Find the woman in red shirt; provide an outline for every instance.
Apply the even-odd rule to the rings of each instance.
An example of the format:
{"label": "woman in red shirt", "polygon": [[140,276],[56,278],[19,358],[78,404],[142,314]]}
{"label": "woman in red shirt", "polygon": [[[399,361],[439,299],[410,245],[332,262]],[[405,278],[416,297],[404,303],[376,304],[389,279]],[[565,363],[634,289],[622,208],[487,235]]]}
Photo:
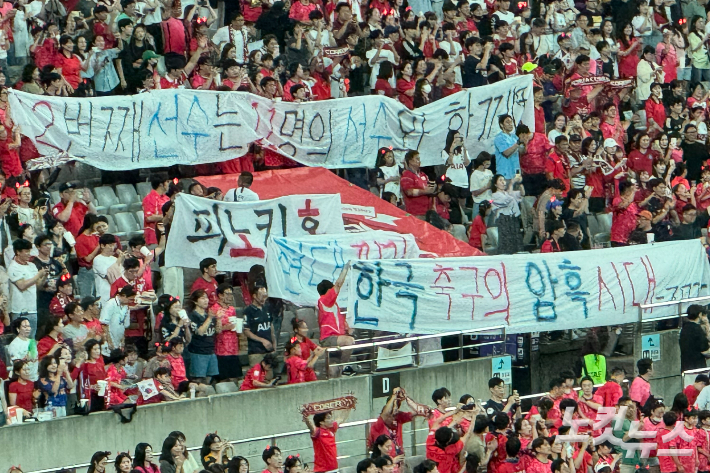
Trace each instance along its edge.
{"label": "woman in red shirt", "polygon": [[[304,360],[308,360],[312,351],[316,350],[317,346],[308,336],[308,324],[303,320],[295,317],[291,320],[294,336],[300,343],[301,358]],[[315,381],[316,379],[315,372],[311,369],[306,375],[306,381]]]}
{"label": "woman in red shirt", "polygon": [[413,67],[411,62],[406,62],[401,69],[400,77],[397,82],[396,87],[399,101],[409,109],[413,109],[413,97],[415,90],[416,81],[413,77]]}
{"label": "woman in red shirt", "polygon": [[59,69],[61,74],[68,84],[75,90],[77,89],[80,81],[80,72],[82,68],[82,63],[80,58],[74,54],[74,43],[72,39],[69,35],[62,35],[59,41],[60,51],[55,60],[55,65],[57,69]]}
{"label": "woman in red shirt", "polygon": [[390,78],[392,77],[394,72],[392,63],[389,61],[383,61],[380,66],[373,94],[382,95],[387,97],[394,98],[395,94],[395,89],[392,88],[389,82]]}
{"label": "woman in red shirt", "polygon": [[16,380],[9,385],[9,405],[20,407],[31,414],[33,410],[33,399],[34,383],[31,379],[31,370],[29,362],[25,360],[17,360],[13,367],[13,373],[17,376]]}
{"label": "woman in red shirt", "polygon": [[72,378],[78,381],[77,389],[80,399],[90,399],[90,406],[91,412],[101,411],[104,407],[104,396],[99,396],[100,387],[98,381],[106,381],[106,372],[101,352],[100,342],[94,339],[86,342],[84,346],[87,354],[87,359],[83,362],[77,358],[75,369],[72,374]]}
{"label": "woman in red shirt", "polygon": [[314,381],[316,377],[313,371],[313,367],[319,357],[324,351],[324,347],[316,347],[310,354],[308,359],[304,360],[302,357],[301,342],[294,336],[285,344],[285,362],[287,366],[289,379],[287,384],[295,384],[310,381]]}
{"label": "woman in red shirt", "polygon": [[56,350],[62,347],[63,341],[62,332],[64,328],[64,325],[61,317],[51,317],[50,319],[44,327],[47,335],[40,339],[37,345],[38,359],[41,359],[48,355],[53,355]]}
{"label": "woman in red shirt", "polygon": [[618,42],[618,67],[620,78],[635,78],[637,73],[637,67],[640,60],[638,53],[638,48],[643,45],[638,39],[633,36],[633,28],[631,24],[627,23],[622,27]]}

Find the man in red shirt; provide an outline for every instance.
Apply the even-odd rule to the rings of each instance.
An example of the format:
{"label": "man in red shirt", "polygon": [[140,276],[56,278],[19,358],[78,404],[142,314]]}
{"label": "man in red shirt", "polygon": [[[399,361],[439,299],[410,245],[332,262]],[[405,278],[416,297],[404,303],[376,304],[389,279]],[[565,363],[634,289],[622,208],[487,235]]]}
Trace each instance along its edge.
{"label": "man in red shirt", "polygon": [[619,246],[626,246],[628,242],[628,238],[632,231],[636,229],[637,223],[637,216],[640,210],[634,201],[635,191],[635,185],[630,182],[626,181],[619,184],[619,195],[613,199],[612,204],[613,216],[610,237],[612,247]]}
{"label": "man in red shirt", "polygon": [[522,172],[523,184],[526,196],[538,196],[544,191],[547,180],[545,172],[548,152],[554,148],[549,144],[549,140],[543,132],[536,132],[532,133],[526,125],[520,124],[516,131],[520,141],[524,146],[520,154],[520,164]]}
{"label": "man in red shirt", "polygon": [[142,200],[142,205],[144,216],[144,236],[147,245],[158,244],[155,229],[156,222],[161,222],[163,218],[162,211],[162,206],[171,199],[166,194],[169,188],[171,181],[164,176],[154,176],[151,181],[152,191]]}
{"label": "man in red shirt", "polygon": [[569,173],[570,167],[568,154],[569,150],[569,145],[568,138],[564,135],[560,135],[555,138],[555,147],[553,151],[549,156],[545,164],[545,171],[548,180],[559,179],[564,183],[565,187],[563,194],[564,197],[570,188],[570,178]]}
{"label": "man in red shirt", "polygon": [[[268,353],[263,357],[262,361],[256,364],[248,370],[240,387],[240,391],[252,390],[262,388],[272,388],[277,380],[273,378],[273,369],[277,363],[274,353]],[[268,382],[267,380],[272,380]]]}
{"label": "man in red shirt", "polygon": [[337,411],[338,417],[337,420],[333,411],[315,414],[312,421],[307,415],[303,415],[303,420],[306,424],[310,432],[314,451],[314,460],[313,473],[320,473],[333,471],[338,469],[337,452],[337,447],[335,437],[339,425],[347,419],[350,414],[351,409],[345,409]]}
{"label": "man in red shirt", "polygon": [[300,0],[292,3],[289,12],[289,18],[302,23],[310,24],[309,14],[313,11],[320,8],[316,3],[311,3],[310,0]]}
{"label": "man in red shirt", "polygon": [[631,122],[626,121],[622,123],[619,119],[617,105],[613,102],[609,102],[602,108],[603,116],[603,121],[600,126],[604,139],[613,138],[618,144],[626,143],[628,139],[626,131]]}
{"label": "man in red shirt", "polygon": [[434,183],[429,181],[428,176],[420,170],[421,163],[418,151],[410,150],[405,155],[405,164],[406,168],[401,177],[400,184],[406,211],[416,217],[423,219],[426,212],[432,208],[432,197],[436,192],[436,187]]}
{"label": "man in red shirt", "polygon": [[111,25],[106,22],[109,15],[107,7],[104,5],[97,5],[94,9],[94,15],[95,19],[93,27],[93,33],[94,37],[99,36],[103,36],[105,43],[105,50],[111,49],[116,46],[116,39],[111,30]]}
{"label": "man in red shirt", "polygon": [[683,391],[688,399],[689,406],[693,406],[703,388],[710,384],[710,379],[705,373],[697,375],[693,384],[687,386]]}
{"label": "man in red shirt", "polygon": [[54,206],[52,210],[53,216],[62,223],[65,228],[76,238],[83,224],[84,216],[88,213],[96,213],[96,210],[91,201],[91,195],[88,189],[83,189],[83,195],[77,195],[76,185],[71,183],[63,183],[59,189],[61,201]]}
{"label": "man in red shirt", "polygon": [[[135,289],[138,298],[148,292],[147,297],[154,296],[150,266],[152,256],[148,256],[143,272],[141,273],[142,266],[139,260],[134,257],[128,257],[123,263],[124,272],[122,276],[114,281],[111,285],[110,294],[111,298],[115,297],[119,290],[128,284]],[[147,356],[148,342],[146,336],[146,321],[148,317],[147,309],[145,305],[138,305],[134,304],[130,311],[130,325],[125,331],[125,343],[135,345],[142,358]]]}
{"label": "man in red shirt", "polygon": [[199,289],[205,290],[209,298],[210,307],[217,303],[216,290],[218,286],[218,283],[215,278],[217,271],[216,264],[217,266],[217,261],[213,258],[205,258],[200,263],[200,270],[202,275],[193,282],[190,291],[191,293]]}
{"label": "man in red shirt", "polygon": [[[317,289],[320,296],[317,304],[318,312],[318,322],[320,329],[320,336],[321,346],[326,347],[340,347],[354,345],[354,339],[351,335],[351,330],[341,312],[337,301],[338,295],[343,284],[350,266],[348,262],[334,284],[327,280],[323,280],[318,284]],[[340,353],[341,363],[348,363],[352,350],[344,350]],[[356,374],[351,366],[347,366],[343,369],[342,373],[346,375]],[[337,376],[339,369],[336,367],[331,369],[331,376]]]}
{"label": "man in red shirt", "polygon": [[622,383],[625,377],[625,369],[617,367],[611,370],[610,378],[604,385],[597,389],[595,395],[600,396],[603,400],[603,407],[615,407],[622,396],[623,398],[623,391],[620,384]]}
{"label": "man in red shirt", "polygon": [[[405,424],[410,422],[419,414],[410,412],[402,412],[399,410],[402,400],[400,393],[404,394],[402,388],[399,387],[394,389],[386,404],[383,408],[377,420],[370,428],[369,445],[372,446],[378,437],[382,435],[389,437],[392,441],[392,446],[388,455],[393,458],[404,453],[402,429]],[[413,402],[407,396],[405,398],[408,404]],[[417,406],[409,406],[416,410]]]}

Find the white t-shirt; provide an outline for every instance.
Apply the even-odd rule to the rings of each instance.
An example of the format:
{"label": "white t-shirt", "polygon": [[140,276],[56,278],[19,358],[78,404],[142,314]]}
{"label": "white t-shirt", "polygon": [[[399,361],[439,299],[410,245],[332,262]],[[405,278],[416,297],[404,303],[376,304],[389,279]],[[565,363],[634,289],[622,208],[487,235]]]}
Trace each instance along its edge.
{"label": "white t-shirt", "polygon": [[110,285],[107,274],[108,270],[117,260],[117,258],[113,256],[104,256],[99,254],[94,259],[92,265],[92,269],[95,278],[96,294],[104,302],[110,299]]}
{"label": "white t-shirt", "polygon": [[[401,169],[399,165],[395,164],[394,166],[381,166],[377,168],[378,172],[383,175],[379,177],[386,179],[401,175]],[[401,189],[399,181],[390,181],[385,184],[383,191],[392,193],[396,196],[398,200],[401,200]]]}
{"label": "white t-shirt", "polygon": [[32,285],[24,291],[20,290],[15,283],[20,280],[32,279],[38,272],[37,268],[33,263],[23,264],[18,263],[14,258],[8,266],[7,270],[10,283],[10,312],[15,314],[26,313],[37,313],[37,307],[36,284]]}
{"label": "white t-shirt", "polygon": [[121,306],[117,298],[113,298],[103,304],[100,317],[100,321],[103,325],[107,325],[110,337],[115,347],[121,346],[124,340],[124,336],[125,330],[130,324],[129,310],[128,306]]}
{"label": "white t-shirt", "polygon": [[30,344],[34,344],[34,359],[30,361],[29,365],[30,367],[30,378],[33,382],[38,380],[37,344],[35,340],[31,339],[23,340],[20,337],[16,337],[9,345],[7,351],[13,365],[15,361],[24,359],[25,357],[29,355],[30,348]]}
{"label": "white t-shirt", "polygon": [[258,201],[260,200],[258,194],[248,188],[244,187],[229,189],[224,196],[224,201],[229,202],[243,202]]}
{"label": "white t-shirt", "polygon": [[[631,23],[633,27],[633,31],[635,36],[643,36],[641,37],[649,36],[653,32],[653,28],[648,28],[644,33],[640,32],[638,28],[640,28],[646,21],[646,16],[638,15],[633,18]],[[653,26],[649,23],[647,23],[647,27]]]}
{"label": "white t-shirt", "polygon": [[[371,89],[374,89],[377,80],[377,76],[379,72],[380,64],[386,60],[391,62],[395,66],[394,55],[392,51],[383,48],[380,52],[377,64],[371,65],[372,68],[370,80],[370,85]],[[374,57],[377,52],[376,47],[366,52],[366,57],[368,62]],[[389,80],[390,85],[394,88],[396,88],[396,83],[393,75]]]}
{"label": "white t-shirt", "polygon": [[74,346],[78,346],[84,343],[88,336],[89,332],[86,326],[82,324],[77,328],[70,324],[67,324],[64,328],[62,333],[65,339],[72,340]]}
{"label": "white t-shirt", "polygon": [[[448,41],[443,41],[439,43],[439,47],[445,51],[449,54],[449,60],[453,62],[456,58],[458,56],[462,54],[462,47],[457,41],[453,41],[453,47],[454,53],[453,55],[450,53],[451,47]],[[454,69],[455,74],[455,78],[454,82],[457,84],[462,85],[461,67],[457,65]]]}
{"label": "white t-shirt", "polygon": [[490,188],[490,184],[493,177],[493,173],[490,169],[486,169],[483,171],[474,170],[470,177],[470,184],[469,188],[471,192],[485,187],[488,189],[479,195],[473,196],[473,201],[476,203],[480,203],[485,200],[491,200],[492,196],[492,192]]}
{"label": "white t-shirt", "polygon": [[[455,153],[452,157],[452,164],[447,169],[445,174],[447,178],[451,179],[451,184],[458,187],[466,188],[469,184],[469,178],[464,162],[464,153]],[[442,150],[442,160],[445,164],[449,157],[448,151]],[[464,150],[466,157],[468,156],[466,151]]]}
{"label": "white t-shirt", "polygon": [[[236,61],[243,64],[246,60],[245,55],[245,48],[248,41],[248,31],[246,27],[244,27],[240,30],[233,30],[229,25],[218,29],[212,38],[213,43],[219,45],[223,43],[225,44],[231,42],[235,45],[236,57]],[[223,45],[219,47],[223,49]]]}

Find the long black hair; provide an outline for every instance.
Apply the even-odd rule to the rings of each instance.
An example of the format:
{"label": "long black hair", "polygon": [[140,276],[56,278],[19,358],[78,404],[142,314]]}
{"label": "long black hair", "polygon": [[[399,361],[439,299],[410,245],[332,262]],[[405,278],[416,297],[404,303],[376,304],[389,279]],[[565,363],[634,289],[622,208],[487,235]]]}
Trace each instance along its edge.
{"label": "long black hair", "polygon": [[377,437],[375,441],[372,445],[372,451],[371,458],[376,459],[384,455],[380,449],[380,447],[384,446],[391,438],[384,434]]}
{"label": "long black hair", "polygon": [[96,451],[92,456],[90,461],[90,465],[87,470],[87,473],[95,473],[95,466],[105,458],[109,457],[111,452],[107,451]]}
{"label": "long black hair", "polygon": [[447,135],[445,143],[445,151],[448,152],[450,151],[456,154],[460,153],[462,148],[463,147],[459,146],[455,149],[451,151],[451,147],[454,141],[455,137],[459,132],[458,130],[452,130],[450,129]]}
{"label": "long black hair", "polygon": [[152,448],[151,444],[145,443],[139,443],[136,447],[133,462],[133,466],[136,467],[144,468],[145,460],[146,462],[146,457],[145,452],[147,448]]}
{"label": "long black hair", "polygon": [[171,465],[175,466],[175,462],[171,451],[174,446],[179,442],[179,438],[175,436],[168,436],[164,441],[162,447],[161,453],[159,458],[160,462],[165,461]]}
{"label": "long black hair", "polygon": [[[207,466],[205,461],[205,457],[209,455],[211,451],[211,446],[217,439],[222,440],[217,434],[213,433],[207,435],[204,440],[200,451],[200,455],[203,466]],[[217,459],[217,460],[221,462],[221,459]]]}

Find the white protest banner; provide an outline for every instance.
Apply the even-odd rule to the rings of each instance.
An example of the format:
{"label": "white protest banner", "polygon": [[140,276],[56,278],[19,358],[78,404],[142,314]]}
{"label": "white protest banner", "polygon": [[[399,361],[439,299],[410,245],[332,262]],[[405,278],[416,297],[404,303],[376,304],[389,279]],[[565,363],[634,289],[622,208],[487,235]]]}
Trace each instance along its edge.
{"label": "white protest banner", "polygon": [[[418,258],[420,252],[413,235],[382,231],[371,231],[358,233],[331,234],[294,238],[272,237],[267,249],[266,268],[267,285],[271,296],[284,299],[296,304],[315,306],[319,297],[316,287],[324,279],[335,281],[346,263],[351,260],[404,259]],[[339,294],[348,295],[344,287]]]}
{"label": "white protest banner", "polygon": [[339,194],[317,195],[295,195],[260,201],[239,203],[223,202],[183,194],[179,194],[175,203],[176,207],[167,243],[165,262],[168,267],[176,266],[198,268],[201,260],[208,257],[216,258],[219,271],[248,271],[255,264],[264,264],[270,236],[292,236],[297,238],[302,236],[344,232]]}
{"label": "white protest banner", "polygon": [[46,167],[55,164],[59,156],[73,156],[92,166],[106,170],[122,170],[220,162],[243,156],[253,142],[291,157],[302,164],[329,168],[376,167],[377,149],[390,146],[401,155],[408,149],[418,149],[421,154],[422,165],[444,164],[441,154],[449,129],[457,129],[464,135],[469,154],[475,156],[482,150],[491,150],[493,138],[500,132],[498,121],[500,115],[508,114],[534,128],[532,76],[520,76],[489,85],[466,90],[411,111],[396,100],[376,95],[302,103],[276,102],[244,92],[218,92],[183,89],[160,90],[136,95],[89,98],[73,98],[41,96],[10,90],[11,117],[23,134],[29,137],[44,157],[32,165]]}
{"label": "white protest banner", "polygon": [[[710,266],[706,252],[698,239],[586,251],[521,255],[405,260],[355,261],[349,274],[348,321],[352,327],[403,333],[434,333],[505,326],[508,333],[534,332],[621,324],[639,321],[639,305],[671,301],[709,295]],[[644,317],[656,317],[677,311],[676,305],[662,309],[644,309]]]}

